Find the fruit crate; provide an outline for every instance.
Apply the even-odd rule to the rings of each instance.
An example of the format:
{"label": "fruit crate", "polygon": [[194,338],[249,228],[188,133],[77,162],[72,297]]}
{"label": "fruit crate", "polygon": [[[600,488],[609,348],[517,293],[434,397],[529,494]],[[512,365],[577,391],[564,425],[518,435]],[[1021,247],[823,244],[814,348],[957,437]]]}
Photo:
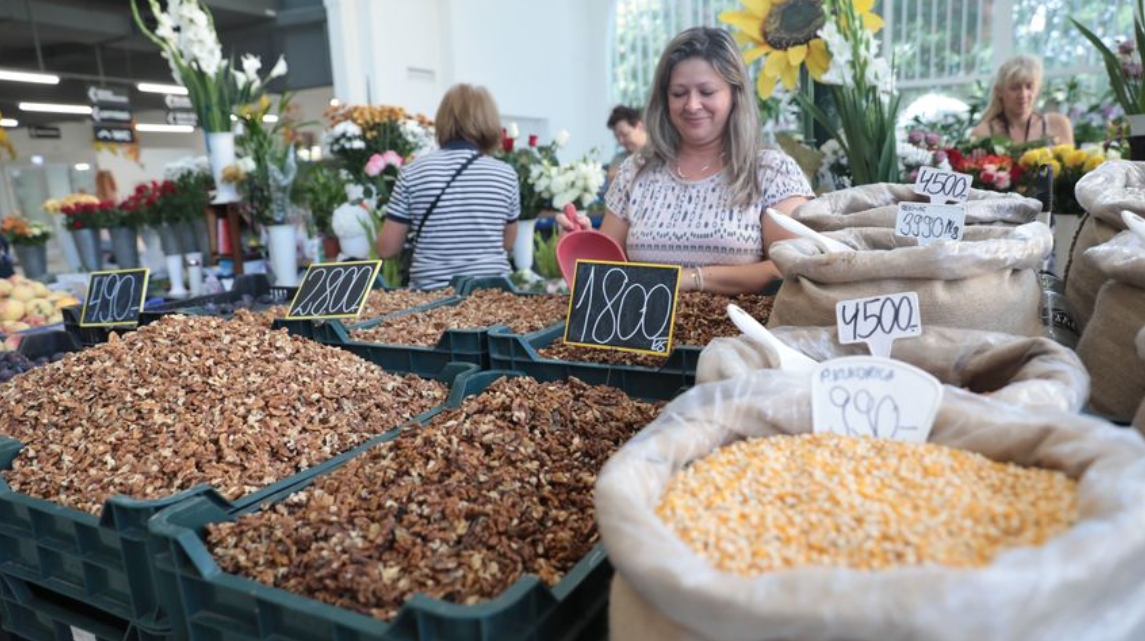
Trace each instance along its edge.
{"label": "fruit crate", "polygon": [[544,381],[563,380],[571,376],[592,384],[608,385],[622,390],[634,397],[655,400],[670,400],[695,383],[695,369],[701,349],[691,346],[675,348],[661,368],[593,363],[542,358],[537,350],[563,340],[564,323],[528,334],[516,334],[504,327],[495,328],[489,332],[490,367],[494,369],[517,370]]}
{"label": "fruit crate", "polygon": [[[175,612],[175,637],[192,641],[427,641],[545,641],[602,640],[607,638],[607,602],[612,570],[602,546],[598,544],[551,589],[533,574],[521,578],[494,599],[474,605],[460,605],[418,594],[405,603],[392,621],[387,622],[222,571],[208,550],[203,538],[207,524],[236,520],[240,516],[266,508],[305,488],[315,477],[241,510],[233,510],[205,495],[160,512],[149,524],[153,536],[163,544],[154,566],[161,593],[171,600],[168,610]],[[445,407],[457,407],[466,396],[479,393],[499,377],[521,372],[487,371],[470,374],[454,391]],[[372,447],[398,436],[396,432],[377,438]],[[442,409],[424,414],[423,423]]]}
{"label": "fruit crate", "polygon": [[17,351],[31,361],[44,357],[50,357],[55,354],[80,351],[82,347],[72,335],[61,329],[53,331],[34,334],[23,337],[20,342]]}
{"label": "fruit crate", "polygon": [[0,617],[6,629],[16,635],[12,640],[41,641],[86,641],[92,639],[100,641],[165,641],[172,638],[168,635],[150,633],[126,621],[118,619],[78,601],[65,598],[28,583],[10,578],[0,580]]}
{"label": "fruit crate", "polygon": [[[107,500],[98,516],[13,491],[4,480],[0,478],[0,578],[23,581],[64,598],[78,601],[153,634],[166,634],[171,624],[162,609],[152,578],[152,555],[147,532],[147,521],[160,510],[200,496],[219,496],[209,485],[200,485],[162,499],[138,500],[118,495]],[[367,445],[362,445],[235,501],[235,510],[254,504],[338,465]],[[464,364],[451,364],[436,371],[434,377],[455,388],[476,367]],[[23,445],[14,439],[0,436],[0,470],[9,470]]]}
{"label": "fruit crate", "polygon": [[413,367],[439,367],[450,362],[464,362],[477,364],[483,369],[489,369],[489,332],[500,326],[464,329],[446,329],[434,347],[364,342],[353,339],[350,332],[357,329],[368,329],[392,319],[441,307],[460,304],[467,296],[480,289],[498,289],[522,296],[536,296],[542,294],[522,293],[505,277],[483,277],[467,279],[455,286],[460,295],[349,326],[335,321],[328,325],[332,333],[332,342],[344,345],[356,351],[369,346],[374,357],[380,360],[384,367],[397,371],[414,371]]}

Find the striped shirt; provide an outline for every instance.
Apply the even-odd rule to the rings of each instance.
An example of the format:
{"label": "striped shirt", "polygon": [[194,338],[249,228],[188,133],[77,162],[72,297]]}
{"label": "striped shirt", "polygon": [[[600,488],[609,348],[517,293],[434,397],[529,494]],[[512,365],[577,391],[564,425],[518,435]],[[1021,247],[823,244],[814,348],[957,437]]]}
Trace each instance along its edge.
{"label": "striped shirt", "polygon": [[[488,276],[509,274],[510,268],[504,245],[504,233],[506,225],[517,221],[520,215],[520,197],[516,172],[507,164],[484,154],[471,164],[449,185],[426,223],[416,244],[410,270],[410,287],[417,289],[433,289],[446,286],[454,275]],[[386,217],[416,229],[421,223],[426,211],[459,167],[476,152],[472,146],[455,143],[420,157],[402,169],[386,209]]]}

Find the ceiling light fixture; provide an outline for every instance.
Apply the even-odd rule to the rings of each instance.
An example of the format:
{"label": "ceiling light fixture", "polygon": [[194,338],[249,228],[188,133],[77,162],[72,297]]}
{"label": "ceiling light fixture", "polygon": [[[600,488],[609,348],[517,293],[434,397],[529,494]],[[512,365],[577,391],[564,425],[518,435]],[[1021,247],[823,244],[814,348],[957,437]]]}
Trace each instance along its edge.
{"label": "ceiling light fixture", "polygon": [[336,98],[331,98],[329,101],[329,106],[331,106],[336,107],[341,105],[341,102]]}
{"label": "ceiling light fixture", "polygon": [[137,84],[137,89],[143,92],[178,95],[188,95],[188,89],[180,85],[142,82]]}
{"label": "ceiling light fixture", "polygon": [[267,123],[277,123],[279,120],[279,116],[272,114],[267,114],[262,117],[262,122]]}
{"label": "ceiling light fixture", "polygon": [[35,73],[9,70],[0,70],[0,80],[41,84],[50,84],[54,85],[60,83],[60,77],[52,74]]}
{"label": "ceiling light fixture", "polygon": [[29,102],[21,102],[17,105],[21,111],[55,113],[69,114],[88,115],[92,114],[92,107],[85,105]]}
{"label": "ceiling light fixture", "polygon": [[167,133],[192,133],[195,128],[189,125],[150,124],[146,123],[139,123],[135,125],[136,131],[144,132]]}
{"label": "ceiling light fixture", "polygon": [[76,163],[73,168],[77,171],[88,171],[91,167],[89,163]]}
{"label": "ceiling light fixture", "polygon": [[16,119],[10,118],[0,118],[0,127],[11,128],[17,127],[19,123]]}

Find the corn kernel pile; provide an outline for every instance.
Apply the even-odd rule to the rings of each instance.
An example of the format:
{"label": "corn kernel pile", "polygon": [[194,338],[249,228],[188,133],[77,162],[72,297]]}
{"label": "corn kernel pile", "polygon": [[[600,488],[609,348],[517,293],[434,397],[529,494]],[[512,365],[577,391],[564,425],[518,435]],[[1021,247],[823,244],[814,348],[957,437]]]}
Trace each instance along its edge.
{"label": "corn kernel pile", "polygon": [[1007,548],[1040,545],[1066,530],[1079,516],[1077,483],[1060,472],[994,462],[981,455],[940,445],[845,437],[829,433],[751,439],[737,442],[691,464],[672,479],[656,512],[687,545],[720,570],[748,576],[798,566],[832,566],[874,570],[898,566],[929,564],[968,567],[985,565]]}

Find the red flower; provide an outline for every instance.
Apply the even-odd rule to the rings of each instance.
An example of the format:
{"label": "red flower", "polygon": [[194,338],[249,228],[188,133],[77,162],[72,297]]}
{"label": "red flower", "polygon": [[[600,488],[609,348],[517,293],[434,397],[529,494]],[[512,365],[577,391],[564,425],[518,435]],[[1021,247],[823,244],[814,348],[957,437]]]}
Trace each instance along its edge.
{"label": "red flower", "polygon": [[528,143],[529,147],[536,147],[538,144],[538,136],[535,134],[531,134],[528,138]]}
{"label": "red flower", "polygon": [[83,228],[82,222],[78,220],[74,220],[72,223],[72,228],[78,230]]}
{"label": "red flower", "polygon": [[512,138],[504,137],[502,143],[503,151],[507,153],[512,152],[514,147],[514,141]]}

